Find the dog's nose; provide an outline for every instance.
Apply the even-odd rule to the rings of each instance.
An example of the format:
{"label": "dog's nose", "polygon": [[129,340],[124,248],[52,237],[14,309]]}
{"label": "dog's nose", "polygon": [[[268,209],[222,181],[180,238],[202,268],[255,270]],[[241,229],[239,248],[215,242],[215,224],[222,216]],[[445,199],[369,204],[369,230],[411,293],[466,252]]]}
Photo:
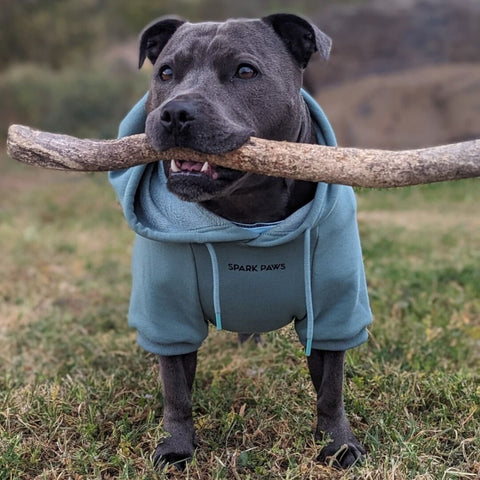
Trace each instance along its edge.
{"label": "dog's nose", "polygon": [[185,128],[190,123],[195,120],[195,107],[191,102],[176,100],[172,100],[163,107],[160,118],[162,124],[170,133],[175,131],[179,132]]}

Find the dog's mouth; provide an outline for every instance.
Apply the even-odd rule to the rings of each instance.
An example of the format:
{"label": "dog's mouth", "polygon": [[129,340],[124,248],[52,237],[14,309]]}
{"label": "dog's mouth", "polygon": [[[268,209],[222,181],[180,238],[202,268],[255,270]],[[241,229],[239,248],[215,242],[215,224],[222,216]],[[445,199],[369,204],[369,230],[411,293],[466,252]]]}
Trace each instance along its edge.
{"label": "dog's mouth", "polygon": [[167,177],[167,188],[173,193],[183,200],[194,202],[202,202],[210,200],[221,195],[241,178],[245,176],[244,172],[239,171],[215,165],[208,162],[197,162],[189,160],[174,160],[164,162],[164,170]]}
{"label": "dog's mouth", "polygon": [[208,162],[197,162],[185,160],[171,160],[169,172],[169,176],[181,175],[185,175],[204,176],[210,178],[214,180],[218,179],[218,173],[216,167]]}

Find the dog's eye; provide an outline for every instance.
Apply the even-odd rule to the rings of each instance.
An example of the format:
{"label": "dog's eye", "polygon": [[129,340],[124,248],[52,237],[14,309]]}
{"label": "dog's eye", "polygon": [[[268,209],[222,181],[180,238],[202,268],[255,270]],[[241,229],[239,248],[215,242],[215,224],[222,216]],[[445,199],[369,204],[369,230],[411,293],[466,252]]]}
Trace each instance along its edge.
{"label": "dog's eye", "polygon": [[172,68],[167,65],[164,66],[160,68],[159,75],[160,79],[165,82],[173,79],[173,72]]}
{"label": "dog's eye", "polygon": [[246,80],[256,77],[258,73],[256,69],[252,66],[248,64],[241,64],[237,69],[235,76],[236,77],[241,79]]}

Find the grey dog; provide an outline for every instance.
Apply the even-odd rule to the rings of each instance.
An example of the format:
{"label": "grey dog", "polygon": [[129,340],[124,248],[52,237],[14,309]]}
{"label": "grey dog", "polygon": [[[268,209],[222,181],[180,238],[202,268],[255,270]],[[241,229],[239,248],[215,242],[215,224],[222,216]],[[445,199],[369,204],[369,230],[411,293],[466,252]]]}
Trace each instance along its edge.
{"label": "grey dog", "polygon": [[[310,111],[300,93],[303,71],[316,51],[324,60],[330,55],[331,39],[314,25],[300,17],[288,14],[276,14],[259,19],[191,24],[177,17],[163,17],[147,25],[140,37],[140,68],[147,57],[154,66],[146,107],[145,132],[153,146],[160,152],[172,147],[185,147],[208,153],[221,153],[238,148],[252,136],[281,141],[316,143],[317,138]],[[313,201],[317,190],[315,183],[245,173],[217,166],[190,162],[161,162],[169,191],[182,201],[197,204],[216,217],[243,225],[283,221]],[[365,455],[364,449],[354,435],[345,414],[343,398],[344,350],[315,348],[315,343],[306,359],[317,396],[317,422],[315,438],[330,440],[319,453],[318,460],[322,462],[341,451],[336,457],[339,467],[350,467]],[[197,350],[179,354],[159,354],[160,374],[164,399],[164,428],[170,435],[157,446],[153,457],[156,465],[175,464],[182,466],[193,456],[196,445],[191,396],[197,362]],[[152,256],[144,267],[149,269],[154,261]],[[142,199],[139,193],[134,202]]]}

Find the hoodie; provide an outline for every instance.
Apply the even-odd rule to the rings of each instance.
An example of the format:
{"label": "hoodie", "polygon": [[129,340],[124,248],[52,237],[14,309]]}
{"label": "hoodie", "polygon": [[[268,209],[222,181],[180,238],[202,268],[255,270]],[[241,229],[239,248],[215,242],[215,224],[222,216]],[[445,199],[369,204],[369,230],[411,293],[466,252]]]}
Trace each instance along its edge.
{"label": "hoodie", "polygon": [[[132,290],[128,317],[129,325],[136,329],[138,342],[147,351],[162,355],[184,354],[197,350],[207,336],[209,321],[219,328],[241,333],[259,333],[278,329],[293,321],[299,338],[309,356],[311,348],[336,351],[356,347],[367,339],[367,327],[372,319],[368,298],[356,217],[356,201],[351,187],[318,182],[314,199],[284,220],[270,224],[241,225],[217,216],[196,203],[185,202],[167,190],[163,167],[161,161],[109,173],[110,181],[122,206],[127,222],[136,233],[132,262]],[[335,136],[321,108],[303,89],[302,96],[310,109],[319,144],[336,145]],[[120,137],[144,132],[146,94],[133,108],[122,122],[119,131]]]}

